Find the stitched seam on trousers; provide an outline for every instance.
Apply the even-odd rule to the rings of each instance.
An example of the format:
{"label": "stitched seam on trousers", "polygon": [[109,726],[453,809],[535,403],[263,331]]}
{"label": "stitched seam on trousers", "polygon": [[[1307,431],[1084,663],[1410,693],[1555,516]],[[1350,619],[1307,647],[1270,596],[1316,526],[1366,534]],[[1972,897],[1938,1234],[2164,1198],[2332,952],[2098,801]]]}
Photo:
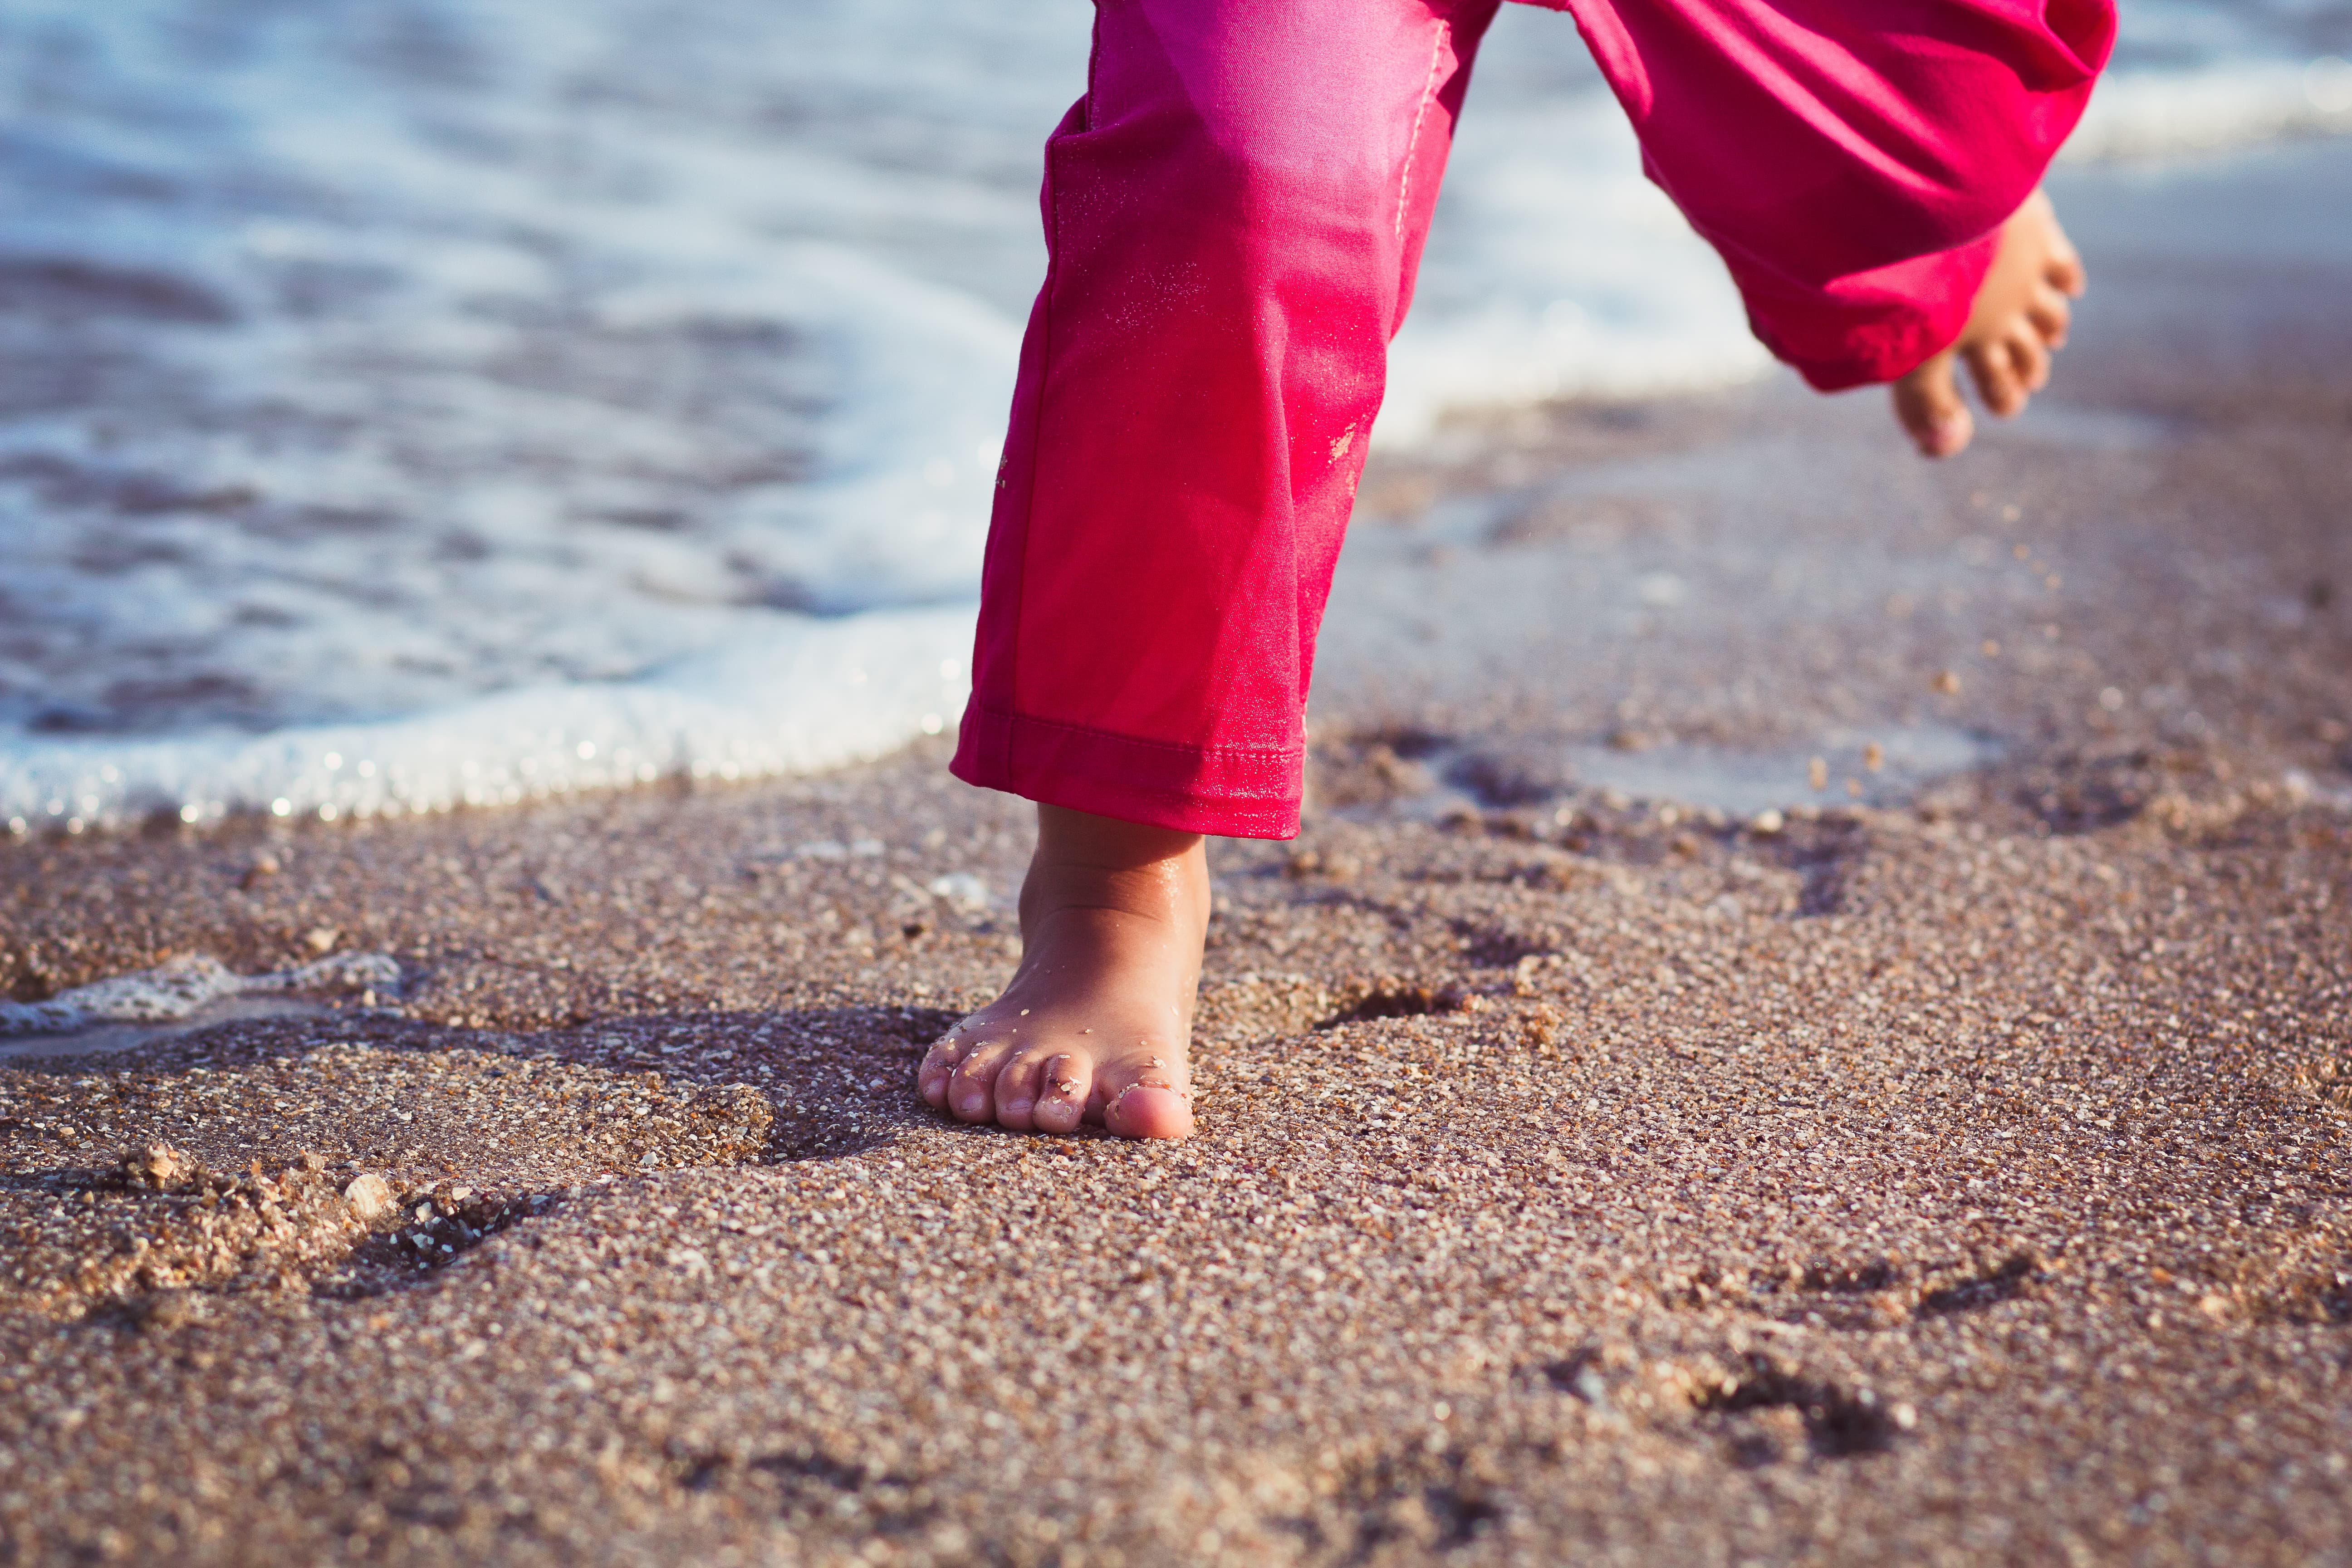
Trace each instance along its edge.
{"label": "stitched seam on trousers", "polygon": [[1403,238],[1409,207],[1413,162],[1420,136],[1435,92],[1440,66],[1450,31],[1450,23],[1441,18],[1437,25],[1423,94],[1409,137],[1400,184],[1400,193],[1395,222],[1395,236],[1401,242]]}
{"label": "stitched seam on trousers", "polygon": [[1304,748],[1201,747],[1179,742],[1158,742],[1086,726],[995,710],[983,703],[979,705],[982,712],[1007,724],[1034,725],[1128,745],[1175,752],[1200,756],[1227,756],[1255,758],[1284,758],[1302,754]]}
{"label": "stitched seam on trousers", "polygon": [[[1038,381],[1031,420],[1025,492],[1022,499],[1018,559],[1011,574],[1014,600],[1009,610],[1012,633],[1003,659],[1003,689],[1009,697],[1020,691],[1018,676],[1026,636],[1024,622],[1029,552],[1051,387],[1055,295],[1062,246],[1059,226],[1060,205],[1056,165],[1058,137],[1051,137],[1045,149],[1045,175],[1044,184],[1048,264],[1041,292],[1043,307],[1038,313]],[[1083,120],[1091,128],[1094,66],[1100,48],[1101,16],[1097,6]],[[1011,765],[1008,732],[1004,754],[997,760],[1008,770]],[[973,698],[978,704],[982,695],[975,680]]]}

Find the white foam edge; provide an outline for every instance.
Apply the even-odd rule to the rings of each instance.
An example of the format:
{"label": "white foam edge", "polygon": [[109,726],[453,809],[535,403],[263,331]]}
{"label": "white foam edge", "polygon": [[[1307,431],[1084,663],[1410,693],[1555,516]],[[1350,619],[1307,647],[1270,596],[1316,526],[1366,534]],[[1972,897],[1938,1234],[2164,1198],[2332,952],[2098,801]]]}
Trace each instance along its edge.
{"label": "white foam edge", "polygon": [[730,779],[812,772],[873,758],[953,723],[966,692],[975,610],[969,605],[878,611],[836,618],[779,614],[775,623],[622,683],[555,685],[497,693],[436,710],[380,721],[302,726],[267,733],[74,739],[19,734],[0,738],[0,821],[15,833],[121,826],[167,812],[192,825],[242,812],[326,819],[397,816],[516,802],[678,776]]}
{"label": "white foam edge", "polygon": [[1406,454],[1425,448],[1449,416],[1492,415],[1568,397],[1626,400],[1709,391],[1749,382],[1771,367],[1770,353],[1752,339],[1706,321],[1674,342],[1645,337],[1637,327],[1616,331],[1551,308],[1500,300],[1475,320],[1449,321],[1444,331],[1397,340],[1391,349],[1390,390],[1371,436],[1374,451]]}
{"label": "white foam edge", "polygon": [[[935,602],[969,594],[978,580],[1021,334],[1019,325],[975,297],[929,283],[833,245],[810,242],[784,249],[786,289],[766,282],[742,290],[744,306],[829,335],[835,342],[836,402],[822,421],[823,468],[813,481],[764,493],[744,511],[790,531],[821,609],[859,610],[890,601]],[[638,290],[607,304],[607,314],[635,319],[672,312],[708,313],[715,304],[708,290]]]}
{"label": "white foam edge", "polygon": [[2060,155],[2063,162],[2082,163],[2138,159],[2224,150],[2293,136],[2352,133],[2352,62],[2329,55],[2308,60],[2247,61],[2177,69],[2139,68],[2111,73],[2100,82],[2080,124]]}
{"label": "white foam edge", "polygon": [[397,988],[401,976],[399,963],[386,953],[363,952],[331,955],[291,969],[240,976],[210,954],[180,955],[147,970],[110,977],[31,1004],[0,1001],[0,1037],[69,1033],[105,1023],[166,1022],[188,1017],[207,1005],[229,997],[257,994]]}
{"label": "white foam edge", "polygon": [[[1499,259],[1482,304],[1467,311],[1424,300],[1391,345],[1388,394],[1372,436],[1376,450],[1409,451],[1426,444],[1446,415],[1507,409],[1564,396],[1647,397],[1736,384],[1764,373],[1771,360],[1750,335],[1715,258],[1637,172],[1631,134],[1597,94],[1581,99],[1515,109],[1493,127],[1475,114],[1466,119],[1448,187],[1454,219]],[[2191,154],[2300,136],[2352,133],[2352,62],[2331,56],[2307,60],[2243,61],[2177,69],[2127,68],[2105,78],[2060,160],[2077,164]],[[1591,252],[1596,233],[1646,241],[1634,270]],[[1573,163],[1549,163],[1524,148],[1577,147]],[[1624,312],[1614,317],[1579,301],[1612,299]],[[1588,221],[1591,210],[1606,210],[1617,225],[1603,232]]]}
{"label": "white foam edge", "polygon": [[1413,310],[1390,348],[1386,395],[1370,438],[1374,450],[1410,451],[1429,442],[1447,416],[1500,411],[1569,396],[1622,398],[1669,395],[1737,384],[1764,373],[1771,358],[1750,333],[1738,295],[1716,254],[1642,171],[1639,145],[1615,100],[1596,89],[1535,102],[1481,107],[1466,115],[1454,144],[1438,226],[1433,229]]}

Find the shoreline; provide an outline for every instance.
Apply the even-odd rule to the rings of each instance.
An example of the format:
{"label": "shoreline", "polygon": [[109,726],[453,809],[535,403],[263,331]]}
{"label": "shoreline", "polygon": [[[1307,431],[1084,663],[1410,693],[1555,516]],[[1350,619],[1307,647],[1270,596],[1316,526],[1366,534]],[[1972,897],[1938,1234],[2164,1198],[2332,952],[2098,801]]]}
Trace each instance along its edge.
{"label": "shoreline", "polygon": [[[1010,968],[1026,807],[950,782],[941,739],[824,776],[647,789],[406,821],[234,824],[0,844],[0,988],[22,1001],[196,951],[252,974],[339,952],[391,953],[403,983],[373,1006],[229,1023],[110,1057],[0,1060],[0,1407],[23,1434],[0,1473],[0,1538],[19,1560],[647,1563],[2309,1563],[2352,1552],[2352,475],[2342,458],[2352,324],[2311,310],[2352,274],[2289,254],[2155,355],[2148,339],[2228,274],[2152,240],[2126,197],[2077,237],[2114,257],[2048,399],[1953,466],[1909,460],[1872,401],[1810,399],[1778,383],[1697,398],[1550,407],[1371,479],[1332,606],[1302,837],[1213,847],[1216,902],[1195,1046],[1202,1132],[1175,1146],[1006,1135],[932,1117],[909,1082],[922,1044]],[[1985,754],[1897,750],[1900,736],[1993,736]],[[1642,799],[1615,764],[1650,766],[1692,799]]]}

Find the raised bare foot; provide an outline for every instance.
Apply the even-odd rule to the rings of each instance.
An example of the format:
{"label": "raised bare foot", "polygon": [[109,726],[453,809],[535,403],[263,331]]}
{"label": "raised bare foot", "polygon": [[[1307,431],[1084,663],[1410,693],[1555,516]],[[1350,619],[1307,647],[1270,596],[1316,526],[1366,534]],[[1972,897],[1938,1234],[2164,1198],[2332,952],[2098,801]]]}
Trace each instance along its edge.
{"label": "raised bare foot", "polygon": [[1994,261],[1978,291],[1969,322],[1952,345],[1892,384],[1896,418],[1927,457],[1950,457],[1965,447],[1973,435],[1973,422],[1955,384],[1954,361],[1965,363],[1989,412],[2003,418],[2015,416],[2049,380],[2051,354],[2063,346],[2071,317],[2070,300],[2084,292],[2084,274],[2080,257],[2060,227],[2047,195],[2037,190],[2003,226]]}
{"label": "raised bare foot", "polygon": [[1088,1121],[1123,1137],[1182,1138],[1193,1129],[1187,1048],[1211,900],[1201,837],[1041,805],[1038,844],[1019,900],[1024,954],[1012,981],[997,1001],[964,1018],[929,1049],[919,1069],[918,1089],[928,1103],[968,1122],[993,1121],[1008,1129],[1064,1133]]}

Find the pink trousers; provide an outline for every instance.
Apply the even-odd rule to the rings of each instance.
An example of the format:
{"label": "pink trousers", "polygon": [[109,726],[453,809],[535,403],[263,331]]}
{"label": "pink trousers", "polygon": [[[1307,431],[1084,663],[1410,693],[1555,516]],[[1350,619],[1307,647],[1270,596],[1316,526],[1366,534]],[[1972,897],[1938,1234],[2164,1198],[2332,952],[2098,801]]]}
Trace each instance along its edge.
{"label": "pink trousers", "polygon": [[[971,696],[952,768],[965,781],[1088,812],[1203,833],[1281,838],[1297,832],[1314,641],[1383,385],[1387,344],[1402,321],[1475,50],[1500,0],[1099,0],[1088,89],[1046,142],[1043,210],[1051,261],[1027,329],[987,551]],[[1564,0],[1637,131],[1647,172],[1725,258],[1761,341],[1823,390],[1895,378],[1950,342],[1964,323],[2001,223],[2031,192],[2081,111],[2113,38],[2113,0]]]}

